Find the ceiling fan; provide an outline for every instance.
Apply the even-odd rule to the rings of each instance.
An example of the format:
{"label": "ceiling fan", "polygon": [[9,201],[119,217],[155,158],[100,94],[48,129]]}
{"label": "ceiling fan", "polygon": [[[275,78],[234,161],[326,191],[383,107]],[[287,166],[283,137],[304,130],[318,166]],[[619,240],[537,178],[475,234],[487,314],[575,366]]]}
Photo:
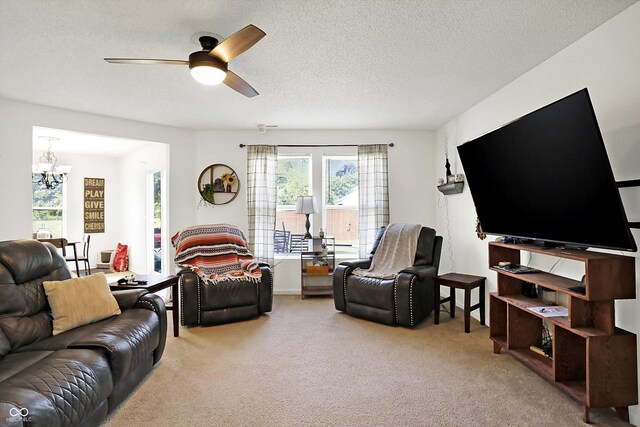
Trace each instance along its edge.
{"label": "ceiling fan", "polygon": [[127,64],[154,64],[177,65],[188,65],[194,79],[204,85],[215,85],[221,82],[240,93],[250,98],[255,96],[259,93],[240,77],[228,69],[228,62],[250,48],[265,36],[265,32],[255,26],[250,24],[221,42],[213,36],[206,35],[199,38],[202,50],[191,53],[188,60],[148,59],[126,58],[104,58],[108,63]]}

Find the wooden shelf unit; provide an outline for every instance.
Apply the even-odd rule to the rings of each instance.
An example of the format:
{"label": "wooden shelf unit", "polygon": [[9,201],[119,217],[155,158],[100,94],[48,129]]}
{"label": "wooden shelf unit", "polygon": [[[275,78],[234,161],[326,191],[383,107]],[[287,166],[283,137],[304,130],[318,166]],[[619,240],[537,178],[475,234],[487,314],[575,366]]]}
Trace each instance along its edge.
{"label": "wooden shelf unit", "polygon": [[[333,296],[333,274],[335,267],[335,238],[331,237],[314,237],[307,239],[308,250],[301,252],[301,296],[303,300],[307,295],[321,296]],[[328,270],[327,274],[310,274],[308,271],[307,263],[313,263],[320,260],[325,261],[328,265]]]}
{"label": "wooden shelf unit", "polygon": [[[489,268],[497,273],[497,292],[490,293],[490,336],[494,344],[494,353],[498,354],[503,350],[581,403],[584,407],[583,420],[589,423],[589,409],[593,407],[614,407],[622,420],[629,421],[628,406],[638,404],[636,335],[615,326],[615,299],[635,299],[635,258],[598,252],[543,248],[531,245],[493,243],[489,245]],[[585,295],[569,290],[581,282],[545,272],[514,274],[493,267],[502,261],[519,264],[521,250],[582,262],[585,266]],[[527,308],[546,305],[540,298],[530,298],[522,295],[522,286],[525,281],[567,295],[569,316],[545,318]],[[553,357],[542,356],[531,350],[531,346],[541,347],[543,322],[547,322],[552,337]]]}

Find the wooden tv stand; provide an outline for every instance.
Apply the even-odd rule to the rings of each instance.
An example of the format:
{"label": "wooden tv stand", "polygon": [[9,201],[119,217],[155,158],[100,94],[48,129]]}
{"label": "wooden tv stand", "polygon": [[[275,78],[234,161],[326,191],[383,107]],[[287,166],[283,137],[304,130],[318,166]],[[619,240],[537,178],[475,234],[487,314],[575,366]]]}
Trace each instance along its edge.
{"label": "wooden tv stand", "polygon": [[[502,349],[547,380],[584,405],[583,421],[589,423],[589,408],[613,406],[622,420],[629,421],[628,406],[638,404],[638,396],[636,335],[615,326],[614,299],[635,299],[635,258],[598,252],[557,249],[546,249],[531,245],[508,244],[491,242],[489,246],[489,268],[497,273],[497,292],[490,293],[490,336],[494,343],[494,353],[499,354]],[[580,285],[580,281],[544,272],[516,274],[493,268],[503,261],[520,264],[520,251],[527,251],[584,263],[586,294],[581,294],[568,289]],[[526,281],[567,296],[569,316],[545,318],[526,308],[547,305],[540,299],[522,296],[522,285]],[[552,335],[553,357],[549,358],[530,350],[531,346],[541,347],[544,318]]]}

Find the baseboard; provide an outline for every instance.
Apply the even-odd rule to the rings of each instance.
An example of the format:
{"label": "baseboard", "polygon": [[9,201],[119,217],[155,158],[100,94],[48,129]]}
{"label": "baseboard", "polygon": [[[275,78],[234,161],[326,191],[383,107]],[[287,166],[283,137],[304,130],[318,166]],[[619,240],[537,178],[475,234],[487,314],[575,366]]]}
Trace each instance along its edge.
{"label": "baseboard", "polygon": [[301,291],[299,290],[274,290],[273,294],[276,295],[301,295]]}

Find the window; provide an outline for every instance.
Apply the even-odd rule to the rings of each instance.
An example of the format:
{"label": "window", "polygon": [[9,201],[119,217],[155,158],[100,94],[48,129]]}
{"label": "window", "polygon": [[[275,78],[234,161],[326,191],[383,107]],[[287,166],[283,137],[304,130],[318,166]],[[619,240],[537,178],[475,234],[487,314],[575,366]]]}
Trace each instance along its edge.
{"label": "window", "polygon": [[279,230],[283,229],[293,234],[305,233],[305,215],[295,214],[295,205],[298,196],[310,194],[311,172],[311,156],[278,156],[277,175],[277,199],[276,222],[276,229]]}
{"label": "window", "polygon": [[151,188],[151,207],[152,217],[150,222],[153,229],[153,242],[152,246],[153,250],[153,271],[161,274],[163,270],[162,247],[163,240],[162,239],[162,175],[161,171],[151,172],[150,180]]}
{"label": "window", "polygon": [[358,181],[357,158],[354,154],[326,154],[326,147],[322,151],[310,149],[311,154],[303,155],[279,155],[277,169],[277,197],[276,228],[274,243],[276,253],[287,253],[296,239],[296,234],[300,235],[305,233],[305,215],[294,213],[297,196],[315,194],[320,214],[311,216],[313,235],[317,234],[319,228],[323,228],[326,235],[336,237],[336,253],[341,254],[357,255],[358,249]]}
{"label": "window", "polygon": [[326,234],[335,237],[337,247],[335,252],[357,254],[359,241],[358,232],[358,173],[356,156],[323,156],[324,165],[323,176],[324,189],[323,222]]}
{"label": "window", "polygon": [[[52,237],[64,237],[66,230],[66,217],[64,208],[65,204],[66,182],[51,189],[47,189],[43,184],[32,183],[32,230],[34,234],[41,229],[49,231]],[[34,175],[32,179],[37,180],[39,176]]]}

